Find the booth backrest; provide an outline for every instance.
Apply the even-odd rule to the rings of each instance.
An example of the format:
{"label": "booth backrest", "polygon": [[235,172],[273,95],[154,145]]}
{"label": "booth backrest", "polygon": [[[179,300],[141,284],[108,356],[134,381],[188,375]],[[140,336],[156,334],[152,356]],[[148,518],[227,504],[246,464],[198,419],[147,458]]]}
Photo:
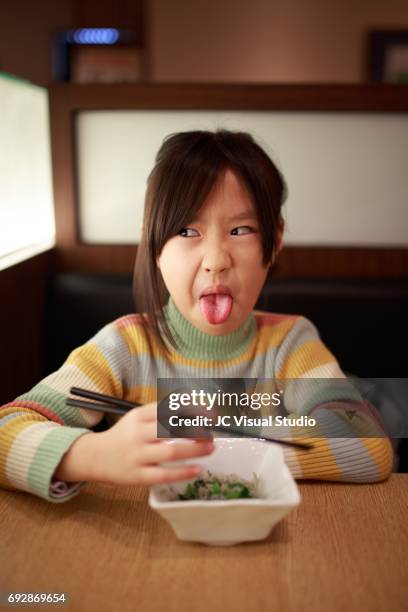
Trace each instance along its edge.
{"label": "booth backrest", "polygon": [[[324,342],[337,358],[343,370],[361,377],[408,377],[408,361],[406,354],[408,343],[408,280],[341,280],[311,279],[277,279],[267,282],[256,306],[260,310],[304,315],[316,325]],[[134,312],[131,277],[69,274],[60,274],[53,279],[48,289],[47,308],[47,372],[52,371],[60,366],[71,350],[85,342],[105,324],[124,314]]]}

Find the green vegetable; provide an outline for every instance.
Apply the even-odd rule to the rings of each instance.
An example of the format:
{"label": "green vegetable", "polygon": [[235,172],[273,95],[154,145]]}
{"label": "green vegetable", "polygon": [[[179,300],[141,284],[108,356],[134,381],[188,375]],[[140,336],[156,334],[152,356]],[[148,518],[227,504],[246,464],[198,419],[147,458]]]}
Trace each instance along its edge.
{"label": "green vegetable", "polygon": [[178,494],[176,499],[181,500],[234,500],[242,498],[252,498],[256,497],[257,476],[254,473],[254,478],[252,482],[240,479],[235,475],[215,475],[208,471],[207,474],[194,481],[193,483],[188,483],[183,494]]}

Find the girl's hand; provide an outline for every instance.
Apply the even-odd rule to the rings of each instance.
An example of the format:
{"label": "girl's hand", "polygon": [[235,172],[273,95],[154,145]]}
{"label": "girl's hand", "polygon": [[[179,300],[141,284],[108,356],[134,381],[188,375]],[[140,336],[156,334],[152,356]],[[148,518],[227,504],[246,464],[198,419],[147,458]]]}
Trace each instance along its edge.
{"label": "girl's hand", "polygon": [[165,467],[159,464],[168,462],[210,454],[214,449],[213,440],[179,440],[165,441],[157,438],[157,403],[153,402],[131,410],[106,431],[94,434],[93,442],[95,443],[93,455],[93,465],[91,479],[118,484],[137,484],[150,485],[192,478],[201,472],[200,466],[194,465],[185,465],[177,467]]}

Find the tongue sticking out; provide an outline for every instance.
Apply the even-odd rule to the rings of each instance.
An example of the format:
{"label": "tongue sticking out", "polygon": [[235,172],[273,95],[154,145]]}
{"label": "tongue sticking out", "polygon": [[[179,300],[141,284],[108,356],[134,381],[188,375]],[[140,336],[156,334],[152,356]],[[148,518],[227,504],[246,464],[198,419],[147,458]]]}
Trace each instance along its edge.
{"label": "tongue sticking out", "polygon": [[226,321],[231,311],[233,301],[231,296],[226,294],[209,294],[201,297],[199,302],[201,311],[208,323],[215,324],[222,323]]}

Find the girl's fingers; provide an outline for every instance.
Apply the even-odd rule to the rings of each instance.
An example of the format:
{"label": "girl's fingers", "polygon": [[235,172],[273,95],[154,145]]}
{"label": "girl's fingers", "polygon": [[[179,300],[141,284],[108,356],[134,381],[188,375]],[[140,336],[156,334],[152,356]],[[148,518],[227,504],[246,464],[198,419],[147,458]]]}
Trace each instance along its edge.
{"label": "girl's fingers", "polygon": [[187,466],[171,468],[167,468],[160,466],[149,466],[142,469],[141,476],[142,484],[151,485],[190,479],[196,477],[201,473],[202,469],[199,465],[190,465]]}
{"label": "girl's fingers", "polygon": [[159,463],[168,462],[197,457],[209,454],[214,450],[214,445],[212,441],[193,441],[187,440],[185,441],[169,443],[166,442],[146,444],[143,453],[143,457],[146,463]]}
{"label": "girl's fingers", "polygon": [[[157,421],[149,421],[147,422],[143,422],[140,427],[138,432],[138,436],[142,441],[159,442],[163,442],[163,440],[169,440],[169,438],[157,438]],[[205,438],[181,438],[188,441],[193,441],[201,442],[205,440],[209,441],[213,440],[210,434]]]}
{"label": "girl's fingers", "polygon": [[138,433],[139,439],[143,441],[159,442],[161,439],[157,437],[157,421],[150,421],[142,423]]}
{"label": "girl's fingers", "polygon": [[[157,402],[151,402],[151,403],[132,409],[128,414],[131,412],[138,420],[147,422],[152,421],[157,421]],[[124,415],[125,418],[128,415]]]}

